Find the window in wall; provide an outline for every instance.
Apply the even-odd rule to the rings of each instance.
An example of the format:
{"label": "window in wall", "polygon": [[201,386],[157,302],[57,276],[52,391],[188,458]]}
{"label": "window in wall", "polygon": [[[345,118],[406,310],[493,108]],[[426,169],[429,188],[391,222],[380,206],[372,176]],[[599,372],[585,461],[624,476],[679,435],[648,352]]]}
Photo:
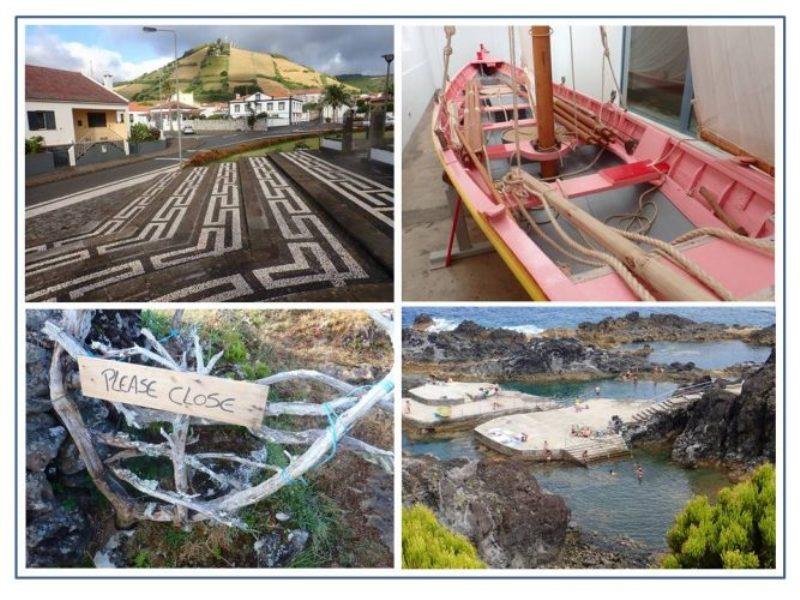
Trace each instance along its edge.
{"label": "window in wall", "polygon": [[106,114],[103,112],[88,112],[87,115],[88,127],[93,128],[97,128],[106,127]]}
{"label": "window in wall", "polygon": [[623,67],[623,89],[629,109],[681,131],[690,131],[693,123],[691,102],[693,95],[690,67],[687,27],[674,26],[633,26],[625,28],[625,51]]}
{"label": "window in wall", "polygon": [[278,105],[278,110],[283,111],[281,110],[285,110],[285,107],[286,103],[284,102],[279,102]]}
{"label": "window in wall", "polygon": [[56,130],[55,119],[55,115],[54,111],[28,111],[28,123],[30,131],[43,130]]}

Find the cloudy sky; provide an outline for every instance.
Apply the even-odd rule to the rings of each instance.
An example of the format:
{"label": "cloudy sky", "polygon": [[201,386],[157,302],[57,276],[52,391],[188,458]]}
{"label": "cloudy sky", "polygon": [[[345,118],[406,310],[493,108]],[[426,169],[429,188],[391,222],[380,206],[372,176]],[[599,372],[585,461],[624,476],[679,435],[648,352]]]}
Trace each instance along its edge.
{"label": "cloudy sky", "polygon": [[[280,53],[295,61],[333,75],[348,73],[381,74],[385,72],[385,62],[380,55],[393,52],[392,26],[230,26],[210,24],[206,25],[172,26],[178,33],[178,56],[188,49],[220,38],[233,42],[239,47],[250,50]],[[26,27],[26,63],[78,71],[90,75],[90,68],[98,78],[105,72],[113,73],[116,81],[128,80],[165,64],[173,59],[173,36],[165,33],[144,33],[140,26],[37,26]]]}

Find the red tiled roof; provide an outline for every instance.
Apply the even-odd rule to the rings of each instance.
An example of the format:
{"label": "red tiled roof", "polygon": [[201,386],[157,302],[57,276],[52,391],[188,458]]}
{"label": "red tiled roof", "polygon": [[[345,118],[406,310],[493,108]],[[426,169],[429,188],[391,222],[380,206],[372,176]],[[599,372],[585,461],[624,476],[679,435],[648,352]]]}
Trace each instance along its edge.
{"label": "red tiled roof", "polygon": [[130,102],[128,106],[130,112],[147,112],[153,107],[150,105],[144,104],[136,102]]}
{"label": "red tiled roof", "polygon": [[25,65],[25,88],[26,100],[35,101],[76,102],[83,103],[116,104],[127,105],[127,100],[80,73],[71,71],[29,65]]}

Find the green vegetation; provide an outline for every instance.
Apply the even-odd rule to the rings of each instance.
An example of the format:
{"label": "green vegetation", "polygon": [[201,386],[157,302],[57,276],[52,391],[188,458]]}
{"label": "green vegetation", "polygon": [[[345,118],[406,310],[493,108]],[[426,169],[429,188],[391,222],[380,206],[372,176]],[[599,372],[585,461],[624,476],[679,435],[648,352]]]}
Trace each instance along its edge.
{"label": "green vegetation", "polygon": [[135,123],[130,128],[129,142],[139,142],[158,141],[160,138],[160,133],[158,129],[150,129],[145,123]]}
{"label": "green vegetation", "polygon": [[[344,74],[336,76],[338,80],[346,84],[359,89],[365,93],[379,93],[384,91],[385,83],[385,75],[379,75]],[[390,84],[391,86],[391,77]]]}
{"label": "green vegetation", "polygon": [[331,106],[334,114],[334,120],[338,120],[337,118],[339,110],[342,106],[351,106],[353,102],[352,98],[347,89],[342,84],[330,84],[325,87],[321,102],[323,106]]}
{"label": "green vegetation", "polygon": [[481,561],[475,548],[465,536],[454,533],[439,523],[432,511],[423,505],[417,504],[411,507],[403,509],[402,522],[402,566],[407,569],[475,569],[486,568],[486,564]]}
{"label": "green vegetation", "polygon": [[140,323],[142,327],[148,329],[158,338],[166,337],[169,333],[171,328],[171,321],[169,316],[163,312],[158,312],[151,310],[142,310],[140,314]]}
{"label": "green vegetation", "polygon": [[700,568],[704,569],[727,568],[773,568],[775,563],[776,523],[775,471],[773,465],[765,464],[760,467],[749,480],[721,490],[716,505],[711,505],[706,496],[698,496],[689,501],[667,534],[667,542],[671,552],[661,561],[664,568]]}
{"label": "green vegetation", "polygon": [[44,141],[42,136],[33,136],[25,140],[25,154],[36,154],[42,151]]}
{"label": "green vegetation", "polygon": [[[196,102],[229,101],[238,93],[247,95],[259,91],[270,92],[260,88],[259,79],[276,82],[286,90],[299,92],[319,85],[342,84],[343,81],[294,62],[283,55],[237,50],[239,58],[232,57],[230,45],[218,40],[186,51],[177,62],[173,61],[160,68],[142,75],[132,80],[120,83],[114,90],[131,100],[143,102],[163,99],[174,93],[174,80],[176,72],[181,83],[181,91],[192,92]],[[351,75],[352,81],[365,85],[364,91],[381,90],[383,78],[378,77]],[[344,81],[344,87],[350,91],[355,91],[359,84]],[[229,82],[229,73],[233,74],[233,87]],[[242,55],[247,58],[243,62]]]}

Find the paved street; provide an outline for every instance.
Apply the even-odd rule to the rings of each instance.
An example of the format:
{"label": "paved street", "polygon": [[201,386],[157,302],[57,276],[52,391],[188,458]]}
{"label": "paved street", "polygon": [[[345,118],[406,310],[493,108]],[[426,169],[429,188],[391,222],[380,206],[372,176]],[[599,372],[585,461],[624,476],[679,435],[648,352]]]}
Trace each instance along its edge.
{"label": "paved street", "polygon": [[[90,198],[112,190],[109,186],[124,187],[131,182],[137,183],[156,172],[177,164],[177,157],[161,156],[152,159],[119,166],[55,182],[25,189],[26,219],[48,211],[48,202],[56,202],[60,199],[81,194]],[[297,125],[273,128],[266,132],[260,131],[248,132],[206,132],[183,137],[185,158],[190,156],[195,152],[234,145],[255,140],[281,136],[298,131],[313,131],[319,128],[318,123],[302,123]],[[27,210],[36,205],[40,205],[36,211]],[[177,145],[172,147],[177,154]],[[87,194],[90,189],[95,191]]]}

